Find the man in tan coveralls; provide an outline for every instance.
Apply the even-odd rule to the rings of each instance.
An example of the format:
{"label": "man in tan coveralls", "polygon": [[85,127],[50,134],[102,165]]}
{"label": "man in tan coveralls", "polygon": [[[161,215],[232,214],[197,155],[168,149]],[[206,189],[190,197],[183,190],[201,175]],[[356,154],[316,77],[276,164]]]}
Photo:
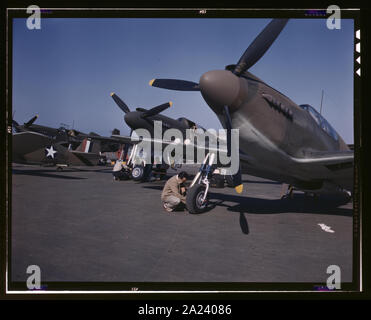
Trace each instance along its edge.
{"label": "man in tan coveralls", "polygon": [[183,171],[174,176],[167,181],[164,187],[162,192],[161,199],[163,203],[163,206],[166,211],[171,212],[178,207],[180,203],[186,204],[186,198],[185,193],[186,189],[184,184],[188,178],[188,174]]}

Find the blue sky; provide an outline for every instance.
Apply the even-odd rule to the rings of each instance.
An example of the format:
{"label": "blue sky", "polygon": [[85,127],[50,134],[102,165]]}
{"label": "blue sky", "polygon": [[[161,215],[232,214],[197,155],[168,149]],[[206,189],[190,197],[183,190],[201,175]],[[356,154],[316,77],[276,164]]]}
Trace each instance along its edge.
{"label": "blue sky", "polygon": [[[171,100],[175,104],[163,114],[175,118],[184,116],[197,122],[206,128],[221,128],[219,121],[198,92],[178,92],[149,87],[148,82],[154,78],[176,78],[198,82],[204,72],[215,69],[223,69],[226,65],[236,63],[247,47],[271,19],[61,19],[41,18],[41,30],[27,30],[26,19],[14,19],[13,33],[13,111],[18,122],[22,123],[39,113],[38,124],[59,127],[61,123],[74,124],[74,128],[86,132],[92,131],[108,136],[113,128],[119,128],[122,134],[128,134],[129,130],[123,120],[123,113],[114,103],[109,94],[113,91],[122,98],[131,109],[138,107],[149,108]],[[270,49],[249,71],[289,97],[298,104],[310,104],[319,110],[322,88],[324,92],[323,114],[347,143],[353,143],[353,53],[354,31],[353,20],[341,20],[341,30],[327,30],[325,19],[291,19]]]}

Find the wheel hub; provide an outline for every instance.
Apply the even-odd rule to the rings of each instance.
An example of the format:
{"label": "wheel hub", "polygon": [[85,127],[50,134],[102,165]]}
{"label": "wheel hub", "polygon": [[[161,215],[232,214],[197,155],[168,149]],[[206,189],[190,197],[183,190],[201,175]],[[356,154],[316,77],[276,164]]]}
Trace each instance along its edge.
{"label": "wheel hub", "polygon": [[203,209],[206,205],[206,198],[204,202],[203,200],[204,197],[205,191],[202,191],[200,192],[199,192],[196,198],[196,204],[198,208]]}

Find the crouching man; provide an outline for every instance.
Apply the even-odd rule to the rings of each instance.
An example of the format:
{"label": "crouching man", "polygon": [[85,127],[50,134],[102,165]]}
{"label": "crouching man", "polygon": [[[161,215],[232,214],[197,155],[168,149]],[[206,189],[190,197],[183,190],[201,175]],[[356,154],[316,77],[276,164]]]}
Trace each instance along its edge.
{"label": "crouching man", "polygon": [[115,181],[120,180],[125,180],[125,179],[127,176],[124,169],[124,165],[122,160],[118,159],[115,164],[113,168],[113,172],[112,173]]}
{"label": "crouching man", "polygon": [[183,171],[174,176],[167,181],[163,189],[161,197],[164,209],[169,212],[171,212],[177,209],[185,208],[186,198],[186,189],[185,185],[184,185],[188,178],[188,174]]}

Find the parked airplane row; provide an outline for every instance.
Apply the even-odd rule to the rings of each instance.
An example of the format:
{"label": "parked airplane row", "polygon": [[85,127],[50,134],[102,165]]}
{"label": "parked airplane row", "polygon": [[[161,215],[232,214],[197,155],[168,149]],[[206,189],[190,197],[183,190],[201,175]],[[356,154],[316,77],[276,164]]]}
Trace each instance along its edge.
{"label": "parked airplane row", "polygon": [[[201,147],[206,151],[204,160],[193,180],[187,195],[187,206],[190,212],[201,212],[207,208],[207,196],[212,179],[225,180],[241,194],[243,190],[241,174],[244,173],[285,183],[297,189],[316,194],[329,193],[348,195],[353,192],[353,179],[354,153],[327,121],[314,107],[307,104],[298,105],[289,98],[248,71],[256,63],[260,60],[282,31],[289,19],[273,19],[248,47],[236,64],[226,66],[224,70],[212,70],[202,74],[198,82],[173,79],[154,79],[150,81],[150,86],[171,90],[200,92],[203,98],[227,131],[226,149],[214,149],[203,146],[192,145],[196,151]],[[125,144],[123,155],[129,158],[127,165],[128,175],[137,180],[146,179],[154,165],[138,161],[139,151],[135,146],[144,140],[153,145],[159,144],[162,151],[175,140],[157,140],[153,137],[155,121],[161,121],[164,130],[171,128],[177,129],[185,135],[187,129],[203,127],[186,118],[173,119],[161,114],[172,105],[171,101],[149,109],[139,108],[132,110],[113,92],[111,96],[120,109],[125,113],[124,120],[131,130],[145,129],[151,133],[151,138],[134,139],[116,133],[109,137],[88,135],[75,131],[71,132],[63,129],[38,128],[33,124],[34,118],[22,126],[13,123],[18,130],[13,136],[13,154],[21,155],[21,159],[14,156],[13,160],[24,159],[31,161],[43,155],[55,162],[57,153],[67,162],[77,158],[82,164],[90,161],[91,152],[86,152],[86,139],[100,141],[100,148]],[[237,155],[240,166],[238,170],[231,175],[223,174],[223,165],[217,159],[217,153],[226,153],[231,156],[231,133],[233,128],[239,130],[239,151]],[[129,145],[133,145],[129,156]],[[183,138],[182,145],[186,147]],[[155,154],[150,156],[154,160]]]}

